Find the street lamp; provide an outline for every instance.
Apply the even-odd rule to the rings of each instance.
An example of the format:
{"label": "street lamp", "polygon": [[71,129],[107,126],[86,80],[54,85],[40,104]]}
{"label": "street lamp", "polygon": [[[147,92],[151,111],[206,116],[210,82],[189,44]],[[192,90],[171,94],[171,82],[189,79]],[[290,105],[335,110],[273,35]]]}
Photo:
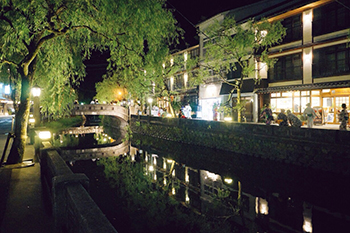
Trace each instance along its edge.
{"label": "street lamp", "polygon": [[40,101],[39,97],[41,93],[41,89],[39,88],[40,87],[34,86],[31,91],[33,96],[33,100],[34,104],[33,109],[33,113],[35,121],[35,127],[36,127],[40,126]]}

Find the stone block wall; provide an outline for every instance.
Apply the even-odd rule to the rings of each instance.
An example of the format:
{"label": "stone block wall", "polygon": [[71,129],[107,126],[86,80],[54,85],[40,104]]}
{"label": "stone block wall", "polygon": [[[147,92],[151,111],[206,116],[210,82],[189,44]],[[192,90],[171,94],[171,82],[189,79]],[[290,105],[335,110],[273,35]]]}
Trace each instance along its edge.
{"label": "stone block wall", "polygon": [[85,174],[74,174],[69,168],[56,150],[48,148],[41,150],[40,159],[41,174],[43,187],[47,192],[51,202],[52,212],[54,218],[55,226],[54,232],[83,233],[83,232],[98,233],[102,232],[117,233],[117,232],[90,196],[88,192],[89,180]]}
{"label": "stone block wall", "polygon": [[350,132],[346,131],[300,128],[269,126],[251,123],[235,123],[195,120],[172,118],[165,118],[142,116],[131,116],[130,126],[133,133],[155,137],[178,142],[191,144],[229,151],[242,154],[249,156],[254,156],[287,163],[350,175],[350,147],[347,142],[350,136]]}

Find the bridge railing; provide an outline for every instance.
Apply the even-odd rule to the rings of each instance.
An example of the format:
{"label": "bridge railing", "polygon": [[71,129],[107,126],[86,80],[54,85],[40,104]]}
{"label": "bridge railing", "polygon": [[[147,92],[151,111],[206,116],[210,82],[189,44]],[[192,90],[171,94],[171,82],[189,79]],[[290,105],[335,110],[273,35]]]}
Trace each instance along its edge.
{"label": "bridge railing", "polygon": [[118,117],[126,121],[128,121],[131,114],[137,114],[137,109],[134,107],[125,107],[117,105],[103,104],[90,104],[88,105],[74,105],[72,112],[73,115],[110,115]]}

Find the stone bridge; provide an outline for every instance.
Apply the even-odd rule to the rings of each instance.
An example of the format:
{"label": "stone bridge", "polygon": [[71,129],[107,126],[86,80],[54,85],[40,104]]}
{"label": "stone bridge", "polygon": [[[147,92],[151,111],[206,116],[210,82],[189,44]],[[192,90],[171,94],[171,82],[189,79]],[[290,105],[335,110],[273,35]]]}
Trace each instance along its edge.
{"label": "stone bridge", "polygon": [[86,160],[91,159],[101,158],[106,157],[117,156],[130,152],[134,152],[135,148],[129,146],[130,143],[126,141],[117,145],[106,146],[93,148],[82,149],[66,150],[61,150],[60,153],[61,157],[66,161]]}
{"label": "stone bridge", "polygon": [[72,115],[108,115],[117,117],[127,122],[129,121],[129,116],[132,114],[136,114],[137,112],[136,108],[132,107],[128,107],[128,108],[116,105],[104,104],[90,104],[88,105],[74,105],[74,109],[72,111]]}

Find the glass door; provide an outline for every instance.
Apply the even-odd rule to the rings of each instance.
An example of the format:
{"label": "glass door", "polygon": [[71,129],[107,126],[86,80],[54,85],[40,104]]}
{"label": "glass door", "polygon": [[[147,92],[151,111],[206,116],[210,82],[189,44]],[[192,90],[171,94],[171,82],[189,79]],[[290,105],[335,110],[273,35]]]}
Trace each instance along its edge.
{"label": "glass door", "polygon": [[344,102],[348,107],[349,105],[349,96],[341,96],[337,97],[323,97],[323,107],[325,115],[325,122],[328,123],[339,123],[338,115],[342,109],[341,106]]}
{"label": "glass door", "polygon": [[334,114],[334,97],[323,97],[323,106],[325,117],[325,123],[333,123],[335,119]]}

